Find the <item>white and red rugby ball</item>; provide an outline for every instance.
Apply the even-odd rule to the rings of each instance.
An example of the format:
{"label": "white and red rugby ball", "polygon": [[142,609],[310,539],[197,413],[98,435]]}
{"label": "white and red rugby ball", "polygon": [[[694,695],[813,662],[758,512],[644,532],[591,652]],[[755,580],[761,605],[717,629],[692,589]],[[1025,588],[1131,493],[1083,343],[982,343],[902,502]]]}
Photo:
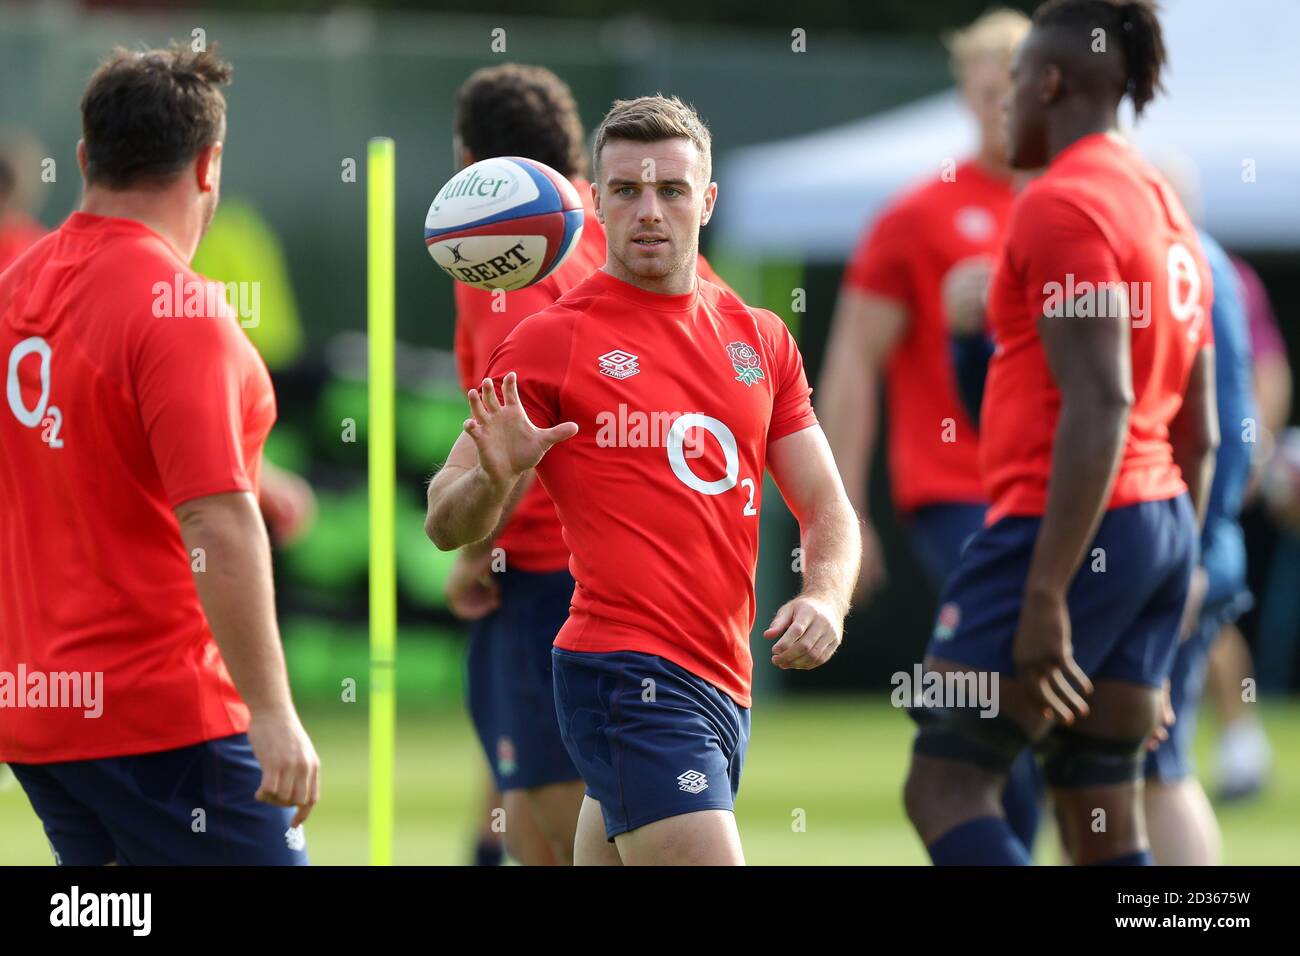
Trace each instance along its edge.
{"label": "white and red rugby ball", "polygon": [[540,281],[559,267],[578,244],[584,224],[583,202],[571,181],[543,163],[520,157],[497,157],[477,162],[460,171],[440,189],[427,212],[424,232],[426,247],[436,263],[452,278],[479,289],[513,291]]}

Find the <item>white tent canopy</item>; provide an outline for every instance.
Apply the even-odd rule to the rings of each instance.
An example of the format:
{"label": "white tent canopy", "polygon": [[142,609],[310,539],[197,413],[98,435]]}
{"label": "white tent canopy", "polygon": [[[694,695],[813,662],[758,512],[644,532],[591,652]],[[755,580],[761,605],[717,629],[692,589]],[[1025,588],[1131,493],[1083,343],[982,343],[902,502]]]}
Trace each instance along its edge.
{"label": "white tent canopy", "polygon": [[[1204,227],[1231,248],[1300,249],[1300,56],[1293,47],[1300,32],[1300,4],[1282,0],[1179,0],[1164,5],[1162,17],[1169,60],[1164,77],[1164,91],[1129,132],[1134,141],[1152,159],[1182,155],[1199,177]],[[746,254],[792,256],[818,261],[843,261],[863,228],[891,196],[910,183],[938,176],[945,162],[971,154],[977,132],[953,90],[856,122],[804,136],[732,151],[722,164],[715,238],[727,248]]]}

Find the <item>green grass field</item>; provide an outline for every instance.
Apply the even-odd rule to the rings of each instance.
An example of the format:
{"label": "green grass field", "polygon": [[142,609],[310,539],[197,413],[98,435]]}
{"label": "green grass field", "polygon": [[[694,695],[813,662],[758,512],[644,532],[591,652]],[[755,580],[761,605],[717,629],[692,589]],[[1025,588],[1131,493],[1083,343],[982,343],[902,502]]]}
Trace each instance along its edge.
{"label": "green grass field", "polygon": [[[739,823],[748,859],[753,864],[920,864],[926,860],[902,813],[900,792],[912,726],[902,714],[865,698],[758,701],[739,803]],[[466,716],[459,710],[405,711],[398,716],[396,863],[416,865],[465,863],[470,851],[472,825],[483,777],[482,762]],[[323,796],[308,827],[308,848],[316,865],[364,864],[367,860],[365,707],[341,704],[333,710],[313,710],[303,715],[323,760]],[[1275,776],[1271,788],[1254,802],[1220,809],[1227,864],[1297,864],[1300,857],[1300,703],[1260,705],[1275,752]],[[50,856],[42,831],[19,787],[12,785],[0,792],[0,864],[49,864]],[[1199,764],[1208,770],[1213,723],[1203,719],[1199,740]],[[1054,837],[1040,839],[1039,862],[1055,862]],[[799,809],[806,824],[801,833],[793,826]]]}

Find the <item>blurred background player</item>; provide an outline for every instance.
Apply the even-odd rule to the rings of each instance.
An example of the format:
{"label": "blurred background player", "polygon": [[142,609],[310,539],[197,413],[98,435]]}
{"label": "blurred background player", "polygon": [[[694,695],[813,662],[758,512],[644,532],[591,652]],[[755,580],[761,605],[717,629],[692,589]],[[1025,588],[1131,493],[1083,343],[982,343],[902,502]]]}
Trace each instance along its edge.
{"label": "blurred background player", "polygon": [[37,192],[25,183],[35,178],[34,171],[39,165],[39,149],[30,138],[8,134],[0,138],[0,273],[6,269],[29,247],[47,231],[32,215],[29,206],[35,204]]}
{"label": "blurred background player", "polygon": [[[1153,858],[1157,865],[1219,865],[1222,855],[1222,839],[1214,811],[1194,769],[1193,745],[1200,699],[1204,689],[1209,651],[1219,634],[1251,606],[1246,580],[1246,553],[1239,515],[1252,467],[1259,425],[1252,384],[1249,331],[1237,274],[1225,250],[1202,228],[1197,233],[1213,280],[1212,322],[1215,352],[1215,392],[1221,435],[1201,539],[1201,556],[1180,643],[1170,678],[1170,704],[1174,720],[1165,738],[1147,757],[1144,799]],[[1179,196],[1194,222],[1200,222],[1200,196],[1194,168],[1180,156],[1165,156],[1156,165]]]}
{"label": "blurred background player", "polygon": [[[699,228],[709,220],[716,195],[708,132],[694,110],[677,100],[655,96],[616,102],[595,135],[596,215],[606,228],[606,263],[553,306],[519,324],[493,355],[481,387],[468,392],[473,416],[430,487],[426,531],[442,550],[480,539],[494,529],[518,479],[535,466],[555,504],[573,552],[576,585],[571,612],[553,650],[555,699],[564,741],[586,784],[574,856],[578,864],[744,863],[733,808],[748,740],[755,563],[762,474],[769,468],[801,527],[806,564],[803,593],[780,608],[767,632],[776,666],[804,669],[822,665],[837,649],[858,562],[856,522],[813,410],[797,347],[781,319],[696,276]],[[716,440],[692,440],[693,460],[684,457],[690,426],[673,424],[668,435],[647,443],[603,442],[595,417],[621,403],[650,421],[691,408],[694,422]],[[602,374],[598,358],[613,346],[639,357],[636,373],[616,378]]]}
{"label": "blurred background player", "polygon": [[113,52],[93,74],[81,102],[83,137],[76,152],[86,186],[80,209],[0,278],[0,349],[9,360],[9,407],[1,417],[0,495],[21,507],[1,509],[0,672],[78,673],[103,684],[98,718],[65,708],[12,710],[0,724],[0,759],[8,760],[41,820],[58,861],[65,864],[306,864],[301,825],[319,798],[319,762],[292,703],[275,616],[268,539],[257,503],[261,450],[277,411],[266,369],[221,297],[208,312],[203,281],[187,265],[218,204],[226,109],[221,90],[232,71],[215,53],[175,46],[167,50]]}
{"label": "blurred background player", "polygon": [[[460,549],[448,580],[447,595],[451,611],[471,623],[468,663],[469,705],[473,722],[505,805],[507,850],[523,865],[571,864],[576,823],[584,787],[563,743],[556,720],[551,673],[551,644],[568,616],[574,584],[555,506],[543,487],[529,473],[520,482],[498,528],[484,540]],[[577,248],[559,269],[536,285],[512,292],[490,292],[454,282],[456,309],[455,347],[458,371],[466,391],[481,381],[492,353],[522,319],[547,307],[605,263],[606,235],[593,207],[590,182],[585,179],[585,138],[576,102],[566,84],[548,69],[533,66],[507,64],[475,71],[457,93],[454,140],[458,169],[495,156],[520,156],[542,162],[571,179],[584,203],[584,229]],[[703,277],[725,287],[701,256],[698,269]]]}
{"label": "blurred background player", "polygon": [[982,410],[981,467],[991,503],[987,525],[968,544],[946,590],[926,658],[926,669],[947,673],[995,672],[1001,676],[997,717],[957,706],[913,710],[919,725],[905,796],[909,816],[936,864],[1027,864],[1029,859],[1003,817],[999,800],[1008,770],[1025,747],[1039,741],[1064,841],[1076,864],[1150,864],[1141,795],[1145,743],[1156,733],[1197,552],[1198,517],[1206,507],[1217,439],[1209,276],[1192,224],[1172,191],[1116,133],[1118,103],[1129,95],[1138,114],[1156,92],[1165,55],[1160,26],[1150,3],[1100,0],[1048,0],[1034,14],[1032,31],[1014,56],[1008,110],[1009,153],[1014,168],[1047,170],[1017,197],[989,293],[989,319],[996,343]]}
{"label": "blurred background player", "polygon": [[[855,249],[844,275],[818,390],[817,410],[857,513],[867,519],[869,508],[868,481],[880,418],[878,402],[882,370],[888,399],[888,460],[893,498],[918,560],[937,595],[957,564],[964,545],[983,524],[987,503],[978,468],[978,420],[985,370],[991,349],[983,324],[988,278],[1010,214],[1018,176],[1008,164],[1002,102],[1010,87],[1009,66],[1013,51],[1029,31],[1029,18],[1015,10],[994,10],[947,38],[952,66],[966,108],[978,126],[977,154],[891,202]],[[1028,752],[1016,764],[1005,795],[1006,818],[1027,849],[1032,848],[1042,792],[1037,766]],[[883,552],[870,520],[863,521],[864,558],[856,597],[860,602],[887,580]]]}
{"label": "blurred background player", "polygon": [[[1253,268],[1239,256],[1230,256],[1239,284],[1248,323],[1253,361],[1253,387],[1259,411],[1258,454],[1242,517],[1250,578],[1261,601],[1254,610],[1253,634],[1257,660],[1253,663],[1251,647],[1236,623],[1227,624],[1211,649],[1207,686],[1221,724],[1217,747],[1215,797],[1225,803],[1253,796],[1266,785],[1272,762],[1272,750],[1254,702],[1259,698],[1244,691],[1258,674],[1259,691],[1285,693],[1295,672],[1295,645],[1300,636],[1300,614],[1296,610],[1294,582],[1300,577],[1300,526],[1290,528],[1284,514],[1261,491],[1276,456],[1277,436],[1283,435],[1291,415],[1292,379],[1286,347],[1265,285]],[[1294,506],[1300,511],[1299,497]]]}

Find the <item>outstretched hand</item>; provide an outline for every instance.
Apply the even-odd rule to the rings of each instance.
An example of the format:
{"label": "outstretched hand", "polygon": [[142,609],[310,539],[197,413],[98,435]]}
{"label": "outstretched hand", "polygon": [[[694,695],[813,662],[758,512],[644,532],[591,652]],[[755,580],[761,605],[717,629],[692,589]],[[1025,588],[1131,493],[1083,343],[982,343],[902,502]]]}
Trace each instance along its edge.
{"label": "outstretched hand", "polygon": [[504,485],[514,481],[537,464],[552,446],[575,435],[579,429],[575,422],[563,422],[549,428],[539,429],[529,420],[518,396],[516,373],[508,372],[502,382],[502,401],[498,401],[495,387],[491,378],[484,378],[480,389],[470,389],[468,395],[472,416],[464,422],[464,430],[474,442],[477,449],[480,467],[492,482]]}

